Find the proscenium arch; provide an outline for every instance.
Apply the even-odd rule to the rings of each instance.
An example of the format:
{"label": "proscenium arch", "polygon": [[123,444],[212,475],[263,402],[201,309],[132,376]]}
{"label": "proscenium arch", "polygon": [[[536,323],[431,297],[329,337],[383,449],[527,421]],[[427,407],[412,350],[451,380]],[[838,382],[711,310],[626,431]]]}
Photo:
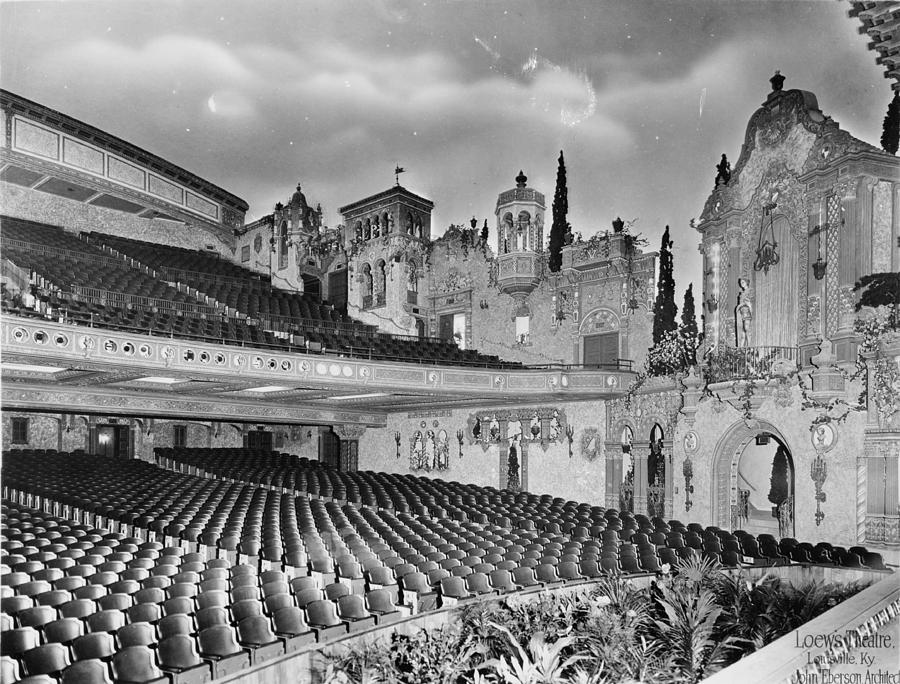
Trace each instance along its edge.
{"label": "proscenium arch", "polygon": [[796,471],[795,452],[793,446],[776,427],[767,421],[755,419],[749,422],[742,419],[735,422],[725,431],[716,444],[711,472],[710,491],[712,495],[713,507],[711,512],[712,524],[729,530],[731,526],[731,491],[736,475],[737,465],[746,446],[759,434],[764,432],[770,434],[787,448]]}

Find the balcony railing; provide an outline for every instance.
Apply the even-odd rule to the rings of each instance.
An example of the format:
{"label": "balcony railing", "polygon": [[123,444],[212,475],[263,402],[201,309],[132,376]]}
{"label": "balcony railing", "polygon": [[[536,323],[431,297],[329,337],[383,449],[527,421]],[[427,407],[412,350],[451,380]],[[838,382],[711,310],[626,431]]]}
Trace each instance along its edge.
{"label": "balcony railing", "polygon": [[798,367],[799,353],[797,347],[766,346],[736,348],[723,346],[712,349],[705,358],[704,369],[707,380],[712,383],[746,379],[760,379],[782,375]]}
{"label": "balcony railing", "polygon": [[372,294],[363,296],[363,309],[368,309],[380,307],[385,305],[386,301],[385,292],[376,292]]}

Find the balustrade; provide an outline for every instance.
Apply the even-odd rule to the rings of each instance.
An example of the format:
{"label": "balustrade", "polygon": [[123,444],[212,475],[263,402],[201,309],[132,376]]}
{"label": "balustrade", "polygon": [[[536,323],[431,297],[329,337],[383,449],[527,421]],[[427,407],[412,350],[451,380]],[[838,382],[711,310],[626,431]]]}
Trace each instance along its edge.
{"label": "balustrade", "polygon": [[744,379],[759,379],[782,375],[798,367],[799,352],[797,347],[761,346],[740,348],[726,347],[713,348],[706,356],[704,362],[704,372],[708,381],[713,383]]}

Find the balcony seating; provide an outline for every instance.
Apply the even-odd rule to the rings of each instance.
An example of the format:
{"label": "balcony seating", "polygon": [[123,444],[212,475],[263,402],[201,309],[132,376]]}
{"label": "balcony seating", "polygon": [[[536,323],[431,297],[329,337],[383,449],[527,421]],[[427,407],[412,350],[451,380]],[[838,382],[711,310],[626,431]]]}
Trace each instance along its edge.
{"label": "balcony seating", "polygon": [[[116,329],[140,331],[225,343],[316,352],[325,351],[356,357],[407,362],[517,368],[520,364],[503,362],[497,357],[459,349],[453,342],[433,339],[404,338],[376,332],[374,327],[354,321],[310,295],[285,291],[272,286],[271,279],[241,267],[213,253],[157,244],[93,232],[80,238],[57,227],[1,216],[4,254],[17,265],[32,272],[38,295],[37,310],[42,314],[61,317],[73,323]],[[21,307],[4,289],[3,310],[30,316],[37,312]]]}

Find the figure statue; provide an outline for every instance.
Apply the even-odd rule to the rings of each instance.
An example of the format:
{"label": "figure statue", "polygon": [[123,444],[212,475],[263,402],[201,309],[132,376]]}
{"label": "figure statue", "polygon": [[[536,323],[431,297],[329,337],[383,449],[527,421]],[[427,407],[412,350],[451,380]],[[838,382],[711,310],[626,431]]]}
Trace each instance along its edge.
{"label": "figure statue", "polygon": [[739,302],[735,310],[735,319],[736,341],[738,347],[750,347],[750,334],[753,316],[752,307],[748,301],[744,301],[744,296],[750,284],[742,277],[738,282],[740,290],[738,297]]}
{"label": "figure statue", "polygon": [[614,233],[622,233],[624,230],[624,222],[619,216],[612,222]]}
{"label": "figure statue", "polygon": [[723,152],[720,163],[716,166],[717,174],[715,180],[715,186],[726,185],[729,183],[731,176],[731,166],[726,156]]}

